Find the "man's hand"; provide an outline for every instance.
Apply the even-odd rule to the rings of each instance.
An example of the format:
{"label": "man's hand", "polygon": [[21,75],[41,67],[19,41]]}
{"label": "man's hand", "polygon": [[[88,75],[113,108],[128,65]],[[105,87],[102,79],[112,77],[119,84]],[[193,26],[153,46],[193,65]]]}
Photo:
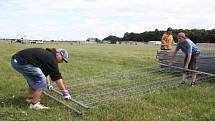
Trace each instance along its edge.
{"label": "man's hand", "polygon": [[188,69],[188,65],[185,65],[184,70],[185,71],[189,70]]}
{"label": "man's hand", "polygon": [[69,94],[68,90],[61,90],[61,94],[62,93],[64,98],[67,99],[71,99],[71,95]]}

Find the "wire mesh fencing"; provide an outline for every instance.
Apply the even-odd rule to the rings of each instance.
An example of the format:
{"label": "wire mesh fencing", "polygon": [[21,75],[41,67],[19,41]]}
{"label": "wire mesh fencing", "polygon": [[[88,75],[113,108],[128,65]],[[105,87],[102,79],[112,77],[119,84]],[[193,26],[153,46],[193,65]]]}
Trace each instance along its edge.
{"label": "wire mesh fencing", "polygon": [[[208,47],[205,45],[199,47],[201,52],[197,58],[197,70],[203,72],[209,73],[211,74],[215,74],[215,47]],[[173,51],[163,51],[161,50],[157,52],[157,58],[159,59],[160,63],[166,64],[167,65],[172,55]],[[173,66],[179,67],[183,68],[185,55],[180,51],[177,54],[176,60],[174,61]],[[162,70],[166,70],[167,66],[162,66],[161,64],[160,69]],[[180,69],[174,68],[173,67],[171,71],[176,71],[174,72],[180,71]]]}
{"label": "wire mesh fencing", "polygon": [[[71,93],[73,98],[86,105],[92,108],[102,105],[107,104],[116,100],[131,96],[138,95],[142,95],[152,91],[164,89],[172,87],[179,86],[181,81],[181,72],[183,71],[184,55],[182,52],[178,52],[177,59],[174,63],[174,67],[170,69],[166,72],[162,70],[162,66],[158,64],[154,66],[140,67],[135,69],[125,70],[120,72],[114,73],[106,73],[86,78],[80,78],[76,80],[71,80],[72,84],[67,86]],[[197,73],[197,80],[203,80],[214,79],[214,75],[215,69],[215,48],[201,48],[201,53],[196,65],[200,67]],[[164,52],[159,50],[157,57],[160,62],[167,64],[172,53],[172,51],[168,51]],[[190,74],[187,81],[191,83]],[[207,75],[209,72],[212,75]],[[202,72],[206,72],[208,73],[200,73]]]}
{"label": "wire mesh fencing", "polygon": [[[178,86],[180,82],[181,74],[181,73],[170,72],[166,73],[162,72],[159,70],[159,66],[150,66],[152,67],[148,67],[128,70],[116,73],[105,74],[91,78],[85,79],[79,79],[79,82],[77,82],[69,87],[73,97],[82,103],[87,105],[91,107],[97,107],[97,106],[106,104],[120,98],[124,98],[130,96],[142,94],[153,91],[170,87]],[[210,76],[200,74],[199,76],[198,74],[198,79],[210,78],[208,77]]]}

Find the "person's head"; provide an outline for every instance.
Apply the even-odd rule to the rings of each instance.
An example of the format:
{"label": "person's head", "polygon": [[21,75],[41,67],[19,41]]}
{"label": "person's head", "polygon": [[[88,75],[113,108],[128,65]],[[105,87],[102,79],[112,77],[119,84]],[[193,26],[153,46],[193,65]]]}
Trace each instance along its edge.
{"label": "person's head", "polygon": [[168,27],[166,32],[170,34],[172,33],[172,28],[170,27]]}
{"label": "person's head", "polygon": [[185,33],[181,32],[179,34],[178,32],[177,38],[179,43],[184,43],[184,42],[186,38],[186,37]]}
{"label": "person's head", "polygon": [[58,50],[57,48],[56,58],[58,63],[63,63],[64,60],[67,64],[68,62],[68,57],[69,59],[68,53],[65,49],[59,48]]}

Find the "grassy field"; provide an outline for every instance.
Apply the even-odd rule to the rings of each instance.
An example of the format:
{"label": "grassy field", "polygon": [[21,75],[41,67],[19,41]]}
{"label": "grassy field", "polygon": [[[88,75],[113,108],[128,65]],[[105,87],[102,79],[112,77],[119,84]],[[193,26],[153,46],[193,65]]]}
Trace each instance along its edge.
{"label": "grassy field", "polygon": [[[139,85],[147,84],[150,81],[160,81],[160,79],[173,78],[180,75],[174,75],[151,73],[146,72],[153,72],[144,68],[157,65],[156,54],[158,47],[147,46],[115,45],[81,45],[59,44],[45,44],[41,45],[19,44],[12,44],[1,42],[0,45],[0,70],[0,121],[21,120],[46,121],[77,121],[81,120],[92,121],[160,121],[173,121],[177,120],[182,121],[215,121],[215,83],[214,79],[200,80],[195,87],[191,87],[187,84],[184,86],[177,86],[164,88],[153,91],[148,91],[148,93],[141,93],[142,89],[141,86],[137,86],[137,89],[133,89],[134,84]],[[73,112],[48,97],[43,97],[42,103],[50,107],[50,110],[37,111],[29,109],[29,105],[25,101],[27,85],[25,79],[11,67],[10,60],[12,55],[19,50],[31,47],[54,48],[64,48],[68,50],[70,55],[69,64],[60,64],[60,69],[64,79],[65,83],[73,96],[85,103],[93,104],[93,108],[89,110],[84,109],[74,105],[77,108],[84,112],[84,116],[78,116]],[[126,93],[127,95],[120,98],[112,99],[112,97],[119,97],[121,94],[120,90],[125,90],[121,93]],[[118,92],[119,93],[107,93],[114,88],[109,87],[116,87]],[[101,96],[104,92],[104,98],[110,99],[110,100],[102,102]],[[93,100],[89,97],[95,98],[98,94],[100,97]],[[87,94],[92,94],[92,96],[87,96]],[[87,99],[83,98],[86,95]],[[137,94],[134,92],[140,92]],[[93,103],[97,101],[99,103]]]}

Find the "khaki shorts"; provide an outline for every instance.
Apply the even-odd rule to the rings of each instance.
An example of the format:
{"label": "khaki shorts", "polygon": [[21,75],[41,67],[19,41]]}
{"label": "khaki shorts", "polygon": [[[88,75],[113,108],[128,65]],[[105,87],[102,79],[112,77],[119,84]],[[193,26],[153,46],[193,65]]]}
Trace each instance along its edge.
{"label": "khaki shorts", "polygon": [[[197,68],[196,64],[197,66],[197,60],[199,55],[192,54],[190,62],[188,66],[188,69],[192,70],[196,70]],[[185,66],[187,59],[188,56],[185,56],[184,61],[184,66]],[[184,73],[187,73],[189,71],[184,71]]]}

